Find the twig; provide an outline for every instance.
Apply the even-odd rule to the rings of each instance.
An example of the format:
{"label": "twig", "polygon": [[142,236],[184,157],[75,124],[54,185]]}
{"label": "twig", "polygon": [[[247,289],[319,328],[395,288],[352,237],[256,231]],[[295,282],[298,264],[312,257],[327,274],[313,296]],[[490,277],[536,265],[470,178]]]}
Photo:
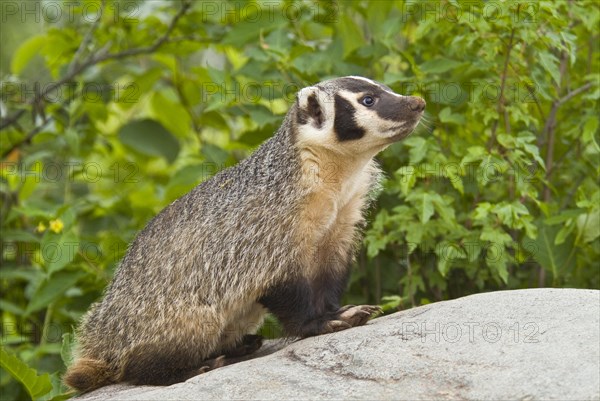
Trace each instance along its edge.
{"label": "twig", "polygon": [[[511,51],[514,46],[514,41],[515,29],[513,26],[510,36],[505,60],[503,70],[501,77],[501,84],[499,100],[497,108],[498,115],[504,110],[505,103],[505,99],[504,94],[506,82],[509,63]],[[499,117],[498,120],[495,120],[492,127],[491,137],[488,143],[488,147],[489,149],[496,139],[496,133],[499,121]],[[508,117],[507,113],[504,113],[504,118],[507,119]]]}
{"label": "twig", "polygon": [[10,154],[16,149],[23,145],[25,143],[29,143],[35,135],[36,135],[53,119],[51,118],[47,119],[44,119],[44,121],[33,129],[20,141],[14,144],[8,149],[2,153],[2,158],[6,157]]}
{"label": "twig", "polygon": [[175,89],[179,99],[190,119],[194,130],[196,134],[199,134],[201,130],[200,126],[196,123],[196,116],[193,111],[191,106],[188,101],[180,85],[180,80],[178,72],[178,69],[175,69],[173,78],[170,82]]}
{"label": "twig", "polygon": [[561,210],[567,207],[569,203],[573,198],[576,192],[580,185],[588,176],[582,173],[567,194],[562,203],[560,208]]}
{"label": "twig", "polygon": [[[181,8],[172,20],[165,34],[158,39],[150,46],[130,49],[115,53],[108,53],[108,47],[106,46],[95,55],[90,55],[85,62],[76,64],[68,74],[58,81],[50,85],[46,86],[44,90],[37,95],[28,104],[32,104],[45,97],[48,93],[70,81],[77,75],[94,65],[105,61],[114,60],[118,60],[137,55],[153,53],[164,44],[168,40],[178,21],[192,5],[189,1],[185,1]],[[26,110],[22,108],[12,116],[4,120],[0,125],[1,130],[11,125],[21,117]]]}
{"label": "twig", "polygon": [[[568,92],[567,94],[554,100],[549,114],[542,132],[546,139],[546,157],[545,161],[546,169],[545,180],[542,198],[544,202],[548,203],[551,199],[550,178],[554,170],[554,154],[555,134],[556,118],[559,108],[569,100],[592,87],[592,83],[588,82],[579,88]],[[564,81],[565,75],[567,70],[568,58],[568,53],[564,49],[561,53],[559,75],[559,80],[556,84],[557,93],[559,93]],[[545,284],[545,270],[541,265],[538,274],[538,286],[542,288]]]}
{"label": "twig", "polygon": [[533,87],[529,84],[525,84],[525,86],[528,91],[530,95],[533,99],[537,109],[539,113],[542,120],[545,120],[545,117],[544,112],[538,99]]}
{"label": "twig", "polygon": [[[590,82],[568,93],[560,99],[554,101],[550,113],[543,130],[547,137],[547,150],[545,163],[546,165],[546,179],[549,179],[554,170],[554,163],[553,159],[554,147],[554,130],[556,123],[556,117],[559,107],[574,97],[588,90],[592,87],[592,83]],[[550,189],[548,185],[545,185],[543,194],[543,198],[546,203],[550,200]]]}
{"label": "twig", "polygon": [[589,82],[584,85],[570,92],[566,95],[561,98],[558,102],[558,106],[560,107],[560,106],[568,101],[572,98],[580,94],[581,93],[586,91],[592,87],[592,84],[593,83]]}
{"label": "twig", "polygon": [[412,275],[413,273],[410,258],[409,248],[407,244],[406,246],[405,244],[404,249],[406,256],[406,262],[408,278],[409,282],[408,289],[408,293],[410,300],[411,304],[411,308],[416,306],[413,292],[412,291]]}
{"label": "twig", "polygon": [[[554,153],[556,116],[562,100],[558,99],[552,103],[552,107],[543,129],[544,136],[546,137],[546,157],[545,161],[546,169],[546,180],[549,180],[549,172],[552,170]],[[561,53],[559,75],[559,80],[556,84],[557,93],[559,92],[563,82],[567,67],[567,61],[568,55],[566,51],[562,51]],[[549,202],[551,197],[550,186],[545,184],[543,194],[543,199],[545,202]]]}
{"label": "twig", "polygon": [[[83,53],[92,40],[94,33],[98,27],[101,20],[100,16],[94,22],[86,34],[80,45],[75,53],[71,62],[68,69],[69,74],[73,72],[76,68]],[[105,0],[102,0],[101,2],[99,15],[102,16],[104,12],[105,4]]]}

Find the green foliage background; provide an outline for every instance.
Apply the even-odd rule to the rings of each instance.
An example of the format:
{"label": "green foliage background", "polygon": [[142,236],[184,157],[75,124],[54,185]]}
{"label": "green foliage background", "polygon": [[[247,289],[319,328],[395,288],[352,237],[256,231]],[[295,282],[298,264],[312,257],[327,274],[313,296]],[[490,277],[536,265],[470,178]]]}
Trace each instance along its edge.
{"label": "green foliage background", "polygon": [[428,102],[426,120],[412,137],[387,149],[379,158],[387,177],[368,226],[345,301],[349,303],[380,303],[389,311],[484,291],[545,286],[599,288],[600,220],[598,102],[599,94],[599,4],[594,1],[567,2],[461,1],[220,2],[114,1],[46,2],[2,2],[1,123],[2,178],[0,182],[2,242],[1,296],[2,320],[2,395],[8,399],[65,397],[59,379],[69,359],[73,326],[93,301],[98,299],[135,233],[162,208],[222,168],[235,164],[275,131],[299,88],[338,75],[363,75],[385,83],[398,92],[423,96]]}

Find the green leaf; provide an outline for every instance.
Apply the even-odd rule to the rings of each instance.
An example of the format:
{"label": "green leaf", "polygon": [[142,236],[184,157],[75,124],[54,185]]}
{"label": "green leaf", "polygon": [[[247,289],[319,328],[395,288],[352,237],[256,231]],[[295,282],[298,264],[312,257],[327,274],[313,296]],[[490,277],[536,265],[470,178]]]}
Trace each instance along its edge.
{"label": "green leaf", "polygon": [[447,202],[449,198],[445,198],[437,194],[431,195],[432,200],[435,210],[445,223],[451,226],[455,224],[455,212],[451,205]]}
{"label": "green leaf", "polygon": [[410,189],[412,189],[416,183],[417,179],[417,169],[413,166],[403,166],[395,172],[397,176],[397,181],[399,181],[402,194],[407,195]]}
{"label": "green leaf", "polygon": [[160,122],[163,126],[168,127],[170,131],[179,137],[185,138],[190,131],[191,127],[191,118],[182,104],[178,101],[168,98],[168,95],[175,96],[169,91],[162,92],[155,92],[152,98],[151,102],[155,119]]}
{"label": "green leaf", "polygon": [[532,256],[544,269],[551,271],[554,277],[557,277],[561,269],[566,266],[569,258],[569,254],[572,248],[572,241],[566,241],[560,244],[555,244],[555,239],[559,228],[546,226],[542,223],[538,221],[538,236],[535,242],[535,249]]}
{"label": "green leaf", "polygon": [[428,74],[432,74],[443,73],[450,70],[455,69],[464,64],[463,62],[441,57],[440,57],[427,61],[419,66],[421,71]]}
{"label": "green leaf", "polygon": [[188,165],[178,170],[170,180],[166,188],[165,199],[168,201],[172,201],[188,192],[201,182],[211,177],[223,168],[223,166],[212,163],[207,162],[200,164]]}
{"label": "green leaf", "polygon": [[427,223],[433,214],[434,212],[434,206],[430,195],[428,194],[423,194],[422,197],[422,209],[420,215],[420,219],[423,224]]}
{"label": "green leaf", "polygon": [[228,157],[228,153],[221,148],[215,145],[208,143],[204,143],[201,149],[201,153],[205,156],[207,161],[213,163],[218,166],[223,166]]}
{"label": "green leaf", "polygon": [[450,182],[453,187],[458,191],[459,191],[461,195],[464,195],[464,187],[462,178],[460,175],[460,170],[456,164],[457,169],[451,165],[447,165],[444,171],[446,177]]}
{"label": "green leaf", "polygon": [[552,225],[561,224],[571,219],[575,218],[586,211],[582,209],[570,209],[568,210],[563,210],[560,214],[554,215],[544,220],[544,224],[548,225]]}
{"label": "green leaf", "polygon": [[415,165],[419,163],[426,155],[428,150],[427,141],[426,139],[421,137],[414,136],[408,138],[404,141],[404,145],[408,146],[410,148],[409,153],[409,160],[410,164]]}
{"label": "green leaf", "polygon": [[25,313],[24,309],[13,303],[4,299],[0,299],[0,310],[5,311],[13,314],[19,316],[23,315]]}
{"label": "green leaf", "polygon": [[[265,107],[261,105],[249,105],[244,108],[246,113],[251,116],[252,120],[258,124],[259,128],[262,128],[268,125],[279,124],[281,121],[281,117],[274,114],[270,110]],[[271,136],[275,130],[271,129],[270,132]]]}
{"label": "green leaf", "polygon": [[263,128],[258,128],[260,129],[245,132],[239,139],[239,142],[252,147],[256,147],[272,136],[274,131],[275,130],[273,126],[268,125]]}
{"label": "green leaf", "polygon": [[49,274],[59,271],[73,261],[78,252],[79,246],[79,239],[72,229],[68,231],[58,234],[48,231],[44,237],[41,245],[42,257],[46,264],[46,268]]}
{"label": "green leaf", "polygon": [[[424,234],[423,225],[416,223],[409,224],[406,228],[406,242],[410,245],[416,246],[421,243]],[[413,250],[408,250],[411,251]]]}
{"label": "green leaf", "polygon": [[64,293],[69,289],[75,285],[78,280],[86,275],[86,272],[82,271],[74,271],[62,270],[50,276],[51,277],[43,282],[34,294],[26,310],[26,315],[46,307],[55,300],[60,297],[64,297]]}
{"label": "green leaf", "polygon": [[2,229],[2,237],[4,242],[13,241],[25,242],[38,243],[40,239],[32,233],[28,231],[17,229]]}
{"label": "green leaf", "polygon": [[583,128],[583,133],[582,137],[583,141],[592,143],[597,152],[600,152],[600,147],[596,141],[595,136],[598,128],[599,122],[598,117],[594,116],[587,120]]}
{"label": "green leaf", "polygon": [[338,25],[339,33],[343,41],[343,54],[344,58],[345,58],[356,49],[361,46],[364,42],[363,34],[361,30],[354,21],[351,16],[346,13],[341,14],[341,19]]}
{"label": "green leaf", "polygon": [[147,119],[142,120],[136,120],[128,123],[121,127],[118,134],[121,142],[139,152],[146,155],[164,157],[170,164],[174,161],[179,153],[180,147],[178,140],[161,124],[155,120]]}
{"label": "green leaf", "polygon": [[44,47],[47,43],[47,39],[46,35],[37,35],[32,37],[27,40],[18,48],[13,57],[11,63],[11,70],[14,75],[19,75],[33,57],[39,54]]}
{"label": "green leaf", "polygon": [[501,247],[512,244],[512,237],[500,228],[494,228],[489,226],[485,226],[482,231],[479,238],[483,241],[488,241],[493,244],[497,246]]}
{"label": "green leaf", "polygon": [[460,260],[467,259],[467,254],[464,249],[460,248],[458,244],[447,241],[444,241],[435,246],[435,252],[437,256],[437,264],[438,270],[441,275],[445,277],[449,270],[452,264]]}
{"label": "green leaf", "polygon": [[396,295],[392,295],[390,296],[385,296],[381,298],[381,303],[382,301],[381,307],[384,312],[391,311],[396,311],[402,303],[402,299],[400,296]]}
{"label": "green leaf", "polygon": [[473,219],[481,221],[486,220],[489,215],[492,209],[492,205],[488,202],[482,202],[478,204],[476,208],[473,212]]}
{"label": "green leaf", "polygon": [[[508,261],[506,256],[507,254],[506,250],[502,249],[500,254],[495,254],[491,255],[489,251],[486,256],[486,263],[501,279],[505,285],[508,281],[508,272],[507,265]],[[498,250],[494,249],[496,251]]]}
{"label": "green leaf", "polygon": [[552,54],[548,52],[541,52],[538,54],[538,58],[541,64],[546,71],[549,72],[553,79],[556,84],[560,84],[560,74],[558,64],[558,59]]}
{"label": "green leaf", "polygon": [[420,193],[414,192],[409,194],[406,199],[410,202],[414,204],[419,214],[419,218],[422,224],[426,224],[434,213],[434,206],[433,199],[431,195],[427,193]]}
{"label": "green leaf", "polygon": [[452,113],[452,111],[450,107],[446,107],[439,113],[439,118],[442,123],[448,123],[452,124],[461,125],[465,124],[466,120],[465,118],[462,114]]}
{"label": "green leaf", "polygon": [[53,388],[51,392],[43,396],[39,401],[63,401],[69,399],[73,397],[74,393],[73,391],[69,389],[63,384],[62,379],[60,372],[56,371],[50,375],[51,385],[52,383]]}
{"label": "green leaf", "polygon": [[[221,41],[220,44],[233,45],[238,48],[242,48],[246,43],[253,42],[258,42],[262,36],[276,28],[282,27],[286,22],[283,17],[284,13],[280,11],[276,12],[267,13],[259,7],[248,7],[247,12],[242,12],[241,16],[246,18],[233,26]],[[214,81],[217,82],[224,82],[222,81]]]}
{"label": "green leaf", "polygon": [[587,214],[580,215],[577,219],[577,225],[578,231],[582,234],[582,238],[584,243],[590,243],[596,240],[600,235],[600,210],[595,210],[594,212]]}
{"label": "green leaf", "polygon": [[567,224],[563,225],[559,232],[557,234],[554,241],[555,245],[559,245],[565,242],[565,240],[568,236],[568,235],[572,233],[575,227],[575,225],[573,221],[568,221]]}
{"label": "green leaf", "polygon": [[52,390],[52,386],[50,377],[47,373],[40,376],[37,373],[37,371],[31,368],[25,363],[15,356],[8,353],[6,349],[2,346],[0,346],[0,366],[16,380],[18,381],[24,386],[32,400],[40,397],[46,394]]}
{"label": "green leaf", "polygon": [[72,361],[73,353],[75,342],[74,338],[72,334],[67,332],[62,335],[61,356],[62,361],[66,366],[70,365]]}

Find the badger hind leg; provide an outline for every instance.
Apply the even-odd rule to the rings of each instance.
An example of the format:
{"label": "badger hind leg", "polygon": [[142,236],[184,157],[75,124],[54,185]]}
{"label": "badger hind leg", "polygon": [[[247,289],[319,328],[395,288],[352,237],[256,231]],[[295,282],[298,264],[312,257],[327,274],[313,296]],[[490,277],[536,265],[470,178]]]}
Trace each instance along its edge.
{"label": "badger hind leg", "polygon": [[136,385],[151,385],[166,386],[184,381],[199,374],[223,365],[221,360],[205,360],[199,356],[190,355],[191,349],[184,347],[169,347],[164,344],[141,344],[134,347],[129,353],[123,366],[119,380]]}
{"label": "badger hind leg", "polygon": [[228,358],[236,358],[245,356],[253,353],[262,347],[263,337],[260,335],[252,334],[248,334],[243,337],[241,342],[233,348],[224,351],[224,356]]}
{"label": "badger hind leg", "polygon": [[203,362],[203,366],[199,369],[197,371],[196,375],[208,372],[208,371],[212,370],[225,366],[226,363],[224,354],[215,358],[208,359]]}
{"label": "badger hind leg", "polygon": [[116,382],[116,377],[114,370],[110,368],[108,364],[100,360],[88,358],[81,358],[76,360],[74,364],[69,367],[63,378],[64,383],[71,388],[83,393],[88,392],[112,383]]}
{"label": "badger hind leg", "polygon": [[215,355],[223,355],[228,358],[236,358],[245,356],[254,352],[261,348],[263,337],[254,333],[261,327],[267,310],[261,305],[255,302],[250,302],[240,309],[228,311],[226,315],[230,316],[230,322],[226,327],[219,341],[219,350]]}

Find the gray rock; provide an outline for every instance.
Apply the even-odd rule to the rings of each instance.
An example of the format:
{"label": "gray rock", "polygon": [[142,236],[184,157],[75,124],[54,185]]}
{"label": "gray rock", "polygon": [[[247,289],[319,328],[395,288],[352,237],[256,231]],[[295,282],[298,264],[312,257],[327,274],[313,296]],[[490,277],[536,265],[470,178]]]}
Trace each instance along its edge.
{"label": "gray rock", "polygon": [[271,399],[278,400],[301,399],[474,400],[600,400],[600,291],[568,289],[529,289],[479,294],[411,309],[373,320],[366,326],[294,342],[269,342],[257,357],[215,370],[169,387],[115,385],[106,387],[78,398],[85,401],[111,400]]}

